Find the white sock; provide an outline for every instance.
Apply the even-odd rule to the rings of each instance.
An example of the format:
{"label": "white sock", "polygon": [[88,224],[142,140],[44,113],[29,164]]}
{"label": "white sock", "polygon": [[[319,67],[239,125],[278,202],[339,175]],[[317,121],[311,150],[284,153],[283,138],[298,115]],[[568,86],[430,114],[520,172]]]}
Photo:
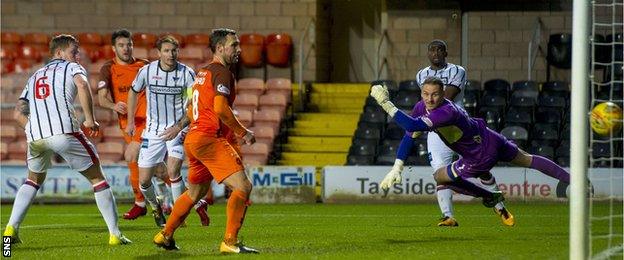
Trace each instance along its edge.
{"label": "white sock", "polygon": [[453,192],[451,189],[444,186],[438,186],[438,190],[436,192],[438,203],[441,211],[444,216],[453,217],[452,193]]}
{"label": "white sock", "polygon": [[12,226],[16,229],[18,229],[25,216],[27,211],[38,191],[39,187],[34,181],[27,179],[23,185],[19,189],[16,194],[10,218],[7,224]]}
{"label": "white sock", "polygon": [[158,202],[156,198],[156,196],[153,185],[150,183],[151,184],[147,187],[143,187],[143,185],[140,185],[140,189],[145,198],[145,199],[150,205],[153,210],[155,210],[159,208]]}
{"label": "white sock", "polygon": [[106,223],[110,234],[117,236],[121,235],[118,225],[118,221],[117,210],[115,199],[111,189],[106,181],[102,181],[94,185],[93,186],[96,203],[99,210]]}
{"label": "white sock", "polygon": [[162,202],[169,203],[171,195],[171,194],[165,182],[159,178],[153,178],[153,183],[157,184],[156,185],[156,192],[158,197],[162,199]]}
{"label": "white sock", "polygon": [[174,203],[185,190],[185,186],[181,176],[177,177],[179,178],[174,179],[170,179],[171,184],[171,188],[172,198]]}
{"label": "white sock", "polygon": [[145,208],[146,206],[146,205],[145,201],[141,201],[139,202],[135,201],[135,204],[140,207]]}
{"label": "white sock", "polygon": [[207,204],[207,203],[204,199],[200,199],[194,206],[194,209],[196,209],[205,204]]}

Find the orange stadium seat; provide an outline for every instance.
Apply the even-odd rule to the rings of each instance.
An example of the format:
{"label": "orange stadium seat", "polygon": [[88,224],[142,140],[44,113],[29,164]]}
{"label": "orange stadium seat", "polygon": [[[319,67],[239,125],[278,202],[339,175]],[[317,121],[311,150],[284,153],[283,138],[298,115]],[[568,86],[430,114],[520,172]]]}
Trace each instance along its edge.
{"label": "orange stadium seat", "polygon": [[269,144],[272,144],[274,139],[276,135],[276,133],[272,127],[262,126],[255,126],[250,128],[250,130],[254,132],[257,141]]}
{"label": "orange stadium seat", "polygon": [[290,79],[284,78],[272,78],[268,80],[267,79],[266,85],[267,89],[267,93],[280,93],[285,95],[287,99],[287,102],[290,102],[291,95],[292,89],[292,84]]}
{"label": "orange stadium seat", "polygon": [[100,46],[96,45],[81,45],[80,48],[81,55],[89,59],[89,62],[97,62],[100,58],[101,60]]}
{"label": "orange stadium seat", "polygon": [[242,34],[240,38],[240,46],[242,50],[241,55],[241,61],[242,65],[249,67],[260,67],[263,61],[262,56],[264,48],[264,36],[257,34]]}
{"label": "orange stadium seat", "polygon": [[44,33],[25,33],[23,39],[23,43],[26,44],[32,45],[36,44],[41,45],[48,45],[50,40],[50,36],[48,34]]}
{"label": "orange stadium seat", "polygon": [[134,46],[135,46],[135,50],[136,52],[136,47],[140,47],[151,48],[155,47],[155,44],[158,38],[156,35],[149,33],[134,33],[132,37]]}
{"label": "orange stadium seat", "polygon": [[196,46],[205,47],[209,45],[210,37],[209,35],[200,33],[197,33],[193,34],[187,34],[185,38],[186,46]]}
{"label": "orange stadium seat", "polygon": [[249,110],[237,109],[236,110],[236,115],[238,119],[245,127],[249,127],[252,125],[253,119],[253,112]]}
{"label": "orange stadium seat", "polygon": [[258,95],[262,95],[265,91],[265,87],[264,82],[262,79],[258,78],[245,78],[238,80],[236,87],[237,93],[244,93]]}
{"label": "orange stadium seat", "polygon": [[102,37],[99,33],[93,32],[82,32],[84,33],[79,33],[78,32],[77,37],[81,46],[84,45],[102,45]]}
{"label": "orange stadium seat", "polygon": [[115,54],[110,45],[102,45],[99,50],[101,55],[101,58],[107,60],[109,60],[115,57]]}
{"label": "orange stadium seat", "polygon": [[17,142],[12,142],[8,144],[8,154],[7,159],[16,160],[26,160],[27,144],[28,146],[27,142],[23,141],[15,141]]}
{"label": "orange stadium seat", "polygon": [[42,57],[40,49],[29,45],[23,45],[18,51],[18,57],[19,59],[28,60],[32,61],[36,63],[41,61]]}
{"label": "orange stadium seat", "polygon": [[16,126],[10,125],[3,125],[0,129],[0,141],[7,143],[14,142],[17,138],[17,132],[18,130]]}
{"label": "orange stadium seat", "polygon": [[103,34],[102,37],[102,44],[103,46],[107,45],[110,46],[111,44],[112,33],[110,32]]}
{"label": "orange stadium seat", "polygon": [[16,59],[14,63],[14,71],[17,73],[23,73],[28,72],[28,71],[33,65],[33,61],[32,61],[28,59]]}
{"label": "orange stadium seat", "polygon": [[13,119],[14,109],[15,108],[11,108],[7,107],[6,108],[2,108],[0,111],[0,118],[2,125],[3,126],[15,124],[15,120]]}
{"label": "orange stadium seat", "polygon": [[278,93],[268,93],[259,97],[259,106],[260,110],[269,109],[274,109],[278,110],[282,113],[284,113],[286,109],[287,103],[287,99],[285,95],[286,94]]}
{"label": "orange stadium seat", "polygon": [[22,43],[22,37],[19,33],[13,32],[1,32],[0,35],[0,37],[2,45],[18,45]]}
{"label": "orange stadium seat", "polygon": [[204,50],[204,61],[211,62],[213,59],[213,53],[212,51],[209,47]]}
{"label": "orange stadium seat", "polygon": [[180,49],[179,54],[179,59],[184,60],[192,60],[196,63],[201,62],[203,59],[203,53],[204,49],[200,47],[194,46],[187,47],[183,48]]}
{"label": "orange stadium seat", "polygon": [[267,126],[272,127],[275,132],[278,132],[280,125],[280,123],[282,118],[282,114],[279,110],[269,109],[264,109],[266,110],[261,110],[257,111],[254,115],[254,126]]}
{"label": "orange stadium seat", "polygon": [[172,32],[167,32],[165,33],[160,34],[159,38],[163,37],[167,35],[171,35],[172,36],[178,41],[180,49],[181,48],[185,46],[185,37],[182,35],[178,33]]}
{"label": "orange stadium seat", "polygon": [[140,59],[148,59],[148,48],[142,47],[134,47],[133,52],[133,56]]}
{"label": "orange stadium seat", "polygon": [[244,155],[243,157],[243,161],[244,165],[249,166],[258,166],[265,165],[267,160],[266,161],[266,156],[260,155]]}
{"label": "orange stadium seat", "polygon": [[10,60],[2,60],[2,62],[1,73],[4,75],[14,72],[15,68],[15,63]]}
{"label": "orange stadium seat", "polygon": [[123,160],[124,147],[123,143],[117,142],[104,142],[96,144],[96,148],[100,159],[104,162],[117,162]]}
{"label": "orange stadium seat", "polygon": [[238,95],[237,95],[235,100],[234,103],[234,107],[238,109],[254,111],[257,109],[258,105],[258,96],[251,94],[242,93]]}
{"label": "orange stadium seat", "polygon": [[269,149],[267,144],[263,143],[255,143],[251,145],[245,145],[241,146],[241,151],[243,155],[254,154],[259,155],[263,155],[267,156],[269,152]]}
{"label": "orange stadium seat", "polygon": [[3,160],[8,158],[8,144],[4,142],[3,142],[1,143],[0,144],[0,160]]}
{"label": "orange stadium seat", "polygon": [[97,107],[95,110],[94,114],[95,118],[99,123],[102,127],[103,126],[109,125],[113,120],[112,111],[109,109]]}
{"label": "orange stadium seat", "polygon": [[274,66],[281,67],[285,67],[289,65],[290,58],[292,47],[292,40],[289,35],[284,33],[285,34],[271,34],[267,36],[266,41],[266,45],[267,63]]}
{"label": "orange stadium seat", "polygon": [[4,44],[0,46],[0,57],[2,60],[3,61],[8,60],[12,60],[18,57],[19,54],[18,54],[21,48],[19,46],[15,45],[4,45]]}

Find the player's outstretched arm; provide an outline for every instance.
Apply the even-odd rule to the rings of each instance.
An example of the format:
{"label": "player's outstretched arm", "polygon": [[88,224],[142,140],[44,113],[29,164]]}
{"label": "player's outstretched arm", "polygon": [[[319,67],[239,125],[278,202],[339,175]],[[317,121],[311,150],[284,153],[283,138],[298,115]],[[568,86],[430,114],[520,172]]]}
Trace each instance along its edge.
{"label": "player's outstretched arm", "polygon": [[127,125],[125,130],[126,132],[129,136],[133,136],[134,135],[135,125],[134,118],[135,120],[136,110],[137,96],[137,92],[135,92],[133,88],[128,92],[127,105]]}
{"label": "player's outstretched arm", "polygon": [[23,99],[19,99],[16,105],[14,112],[14,118],[18,123],[19,126],[24,129],[28,121],[30,111],[29,110],[29,102]]}
{"label": "player's outstretched arm", "polygon": [[254,133],[243,126],[240,122],[235,116],[231,108],[228,104],[227,98],[225,96],[217,95],[214,98],[214,109],[215,113],[219,116],[220,120],[226,124],[230,129],[232,129],[237,136],[241,137],[246,144],[251,144],[255,143],[255,138]]}

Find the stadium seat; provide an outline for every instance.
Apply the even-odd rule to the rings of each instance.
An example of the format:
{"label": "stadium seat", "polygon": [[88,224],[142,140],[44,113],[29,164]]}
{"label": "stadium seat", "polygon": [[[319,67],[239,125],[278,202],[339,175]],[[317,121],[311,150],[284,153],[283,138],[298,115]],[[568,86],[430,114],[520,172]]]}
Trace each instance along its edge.
{"label": "stadium seat", "polygon": [[23,44],[32,45],[43,45],[47,46],[49,44],[50,38],[48,34],[42,33],[25,33],[22,39],[23,40]]}
{"label": "stadium seat", "polygon": [[4,45],[0,45],[0,57],[4,63],[4,61],[10,61],[18,57],[21,49],[18,45],[6,45],[2,44]]}
{"label": "stadium seat", "polygon": [[562,167],[569,167],[570,165],[569,156],[557,156],[556,161],[556,163]]}
{"label": "stadium seat", "polygon": [[377,148],[375,144],[364,143],[356,144],[358,143],[353,143],[350,148],[349,153],[349,154],[353,155],[374,156],[376,155],[376,148]]}
{"label": "stadium seat", "polygon": [[236,115],[241,124],[246,127],[250,127],[253,123],[253,117],[254,113],[253,110],[247,110],[239,109],[235,108]]}
{"label": "stadium seat", "polygon": [[550,124],[546,124],[536,123],[533,127],[532,131],[531,136],[533,140],[541,140],[547,143],[551,146],[556,147],[554,146],[558,145],[559,136],[558,132],[558,128],[557,128]]}
{"label": "stadium seat", "polygon": [[198,63],[202,61],[204,57],[203,52],[204,48],[195,46],[186,46],[188,47],[181,48],[179,52],[179,59],[184,60],[191,60],[195,62],[193,63]]}
{"label": "stadium seat", "polygon": [[357,128],[355,132],[355,137],[361,139],[375,140],[379,140],[381,136],[381,132],[379,129],[363,128]]}
{"label": "stadium seat", "polygon": [[510,126],[512,127],[507,127],[501,130],[500,134],[506,137],[506,138],[515,142],[518,146],[522,147],[526,147],[526,145],[528,141],[528,131],[524,128],[517,126]]}
{"label": "stadium seat", "polygon": [[253,126],[255,127],[250,127],[249,129],[254,132],[257,141],[260,142],[262,141],[263,143],[272,144],[274,139],[276,135],[276,133],[273,128],[264,126]]}
{"label": "stadium seat", "polygon": [[123,160],[124,148],[123,143],[117,142],[102,142],[96,144],[97,151],[100,158],[103,162],[117,162]]}
{"label": "stadium seat", "polygon": [[150,33],[142,33],[138,32],[140,33],[133,33],[132,38],[134,46],[135,46],[134,51],[136,52],[137,47],[142,47],[147,49],[154,48],[155,44],[158,39],[159,38],[155,35]]}
{"label": "stadium seat", "polygon": [[[106,142],[120,143],[124,143],[124,136],[121,129],[120,129],[118,125],[113,125],[105,127],[102,130],[103,136],[103,140]],[[140,134],[142,133],[137,133]]]}
{"label": "stadium seat", "polygon": [[382,145],[377,148],[378,153],[375,164],[380,165],[393,165],[395,161],[396,157],[396,154],[397,146],[387,145]]}
{"label": "stadium seat", "polygon": [[509,93],[511,88],[510,83],[505,80],[501,79],[493,79],[485,82],[483,86],[484,91],[492,91],[500,94],[504,94],[505,97],[509,96]]}
{"label": "stadium seat", "polygon": [[14,71],[17,73],[28,73],[30,68],[32,68],[34,63],[36,63],[32,60],[28,59],[19,59],[19,58],[15,60],[13,64],[14,66]]}
{"label": "stadium seat", "polygon": [[244,79],[239,79],[236,86],[237,93],[242,93],[253,94],[259,96],[265,93],[265,85],[263,80],[259,78],[242,78]]}
{"label": "stadium seat", "polygon": [[34,63],[36,63],[41,62],[42,58],[41,54],[40,49],[34,47],[29,45],[23,45],[18,51],[18,56],[17,58],[24,60],[28,60]]}
{"label": "stadium seat", "polygon": [[478,99],[479,95],[479,91],[475,90],[466,90],[462,99],[463,104],[465,109],[471,116],[475,116],[477,112],[477,110],[479,103]]}
{"label": "stadium seat", "polygon": [[532,91],[539,92],[539,87],[536,81],[517,81],[512,84],[511,92],[528,90]]}
{"label": "stadium seat", "polygon": [[555,125],[560,126],[563,120],[562,119],[562,114],[561,109],[553,107],[538,107],[538,108],[535,114],[535,122],[538,123],[542,123]]}
{"label": "stadium seat", "polygon": [[258,166],[265,165],[267,161],[267,156],[263,155],[249,154],[245,155],[243,155],[243,164],[247,166]]}
{"label": "stadium seat", "polygon": [[4,142],[5,143],[10,143],[16,140],[17,138],[17,131],[19,131],[16,126],[10,125],[3,125],[0,129],[0,141]]}
{"label": "stadium seat", "polygon": [[166,33],[161,33],[159,36],[159,38],[163,37],[167,35],[169,35],[173,37],[178,41],[179,47],[181,49],[185,47],[185,37],[182,35],[178,33],[172,32],[164,32]]}
{"label": "stadium seat", "polygon": [[353,166],[362,165],[372,165],[373,163],[373,157],[371,156],[351,155],[348,155],[346,164],[349,165],[355,165]]}
{"label": "stadium seat", "polygon": [[113,118],[112,113],[110,109],[100,108],[102,107],[96,107],[94,113],[95,118],[99,123],[102,126],[108,125],[112,122]]}
{"label": "stadium seat", "polygon": [[291,56],[292,44],[292,40],[289,34],[281,33],[283,34],[270,34],[266,37],[265,41],[267,62],[268,64],[279,67],[285,67],[289,65]]}
{"label": "stadium seat", "polygon": [[241,57],[241,62],[244,66],[253,68],[260,67],[263,63],[264,37],[263,35],[253,33],[251,34],[242,34],[240,37]]}
{"label": "stadium seat", "polygon": [[157,48],[151,48],[147,50],[147,55],[146,59],[150,60],[151,61],[160,59],[159,58],[159,52]]}
{"label": "stadium seat", "polygon": [[549,38],[547,54],[547,63],[558,68],[563,69],[571,69],[572,51],[572,34],[550,34]]}
{"label": "stadium seat", "polygon": [[99,47],[100,55],[101,53],[101,58],[105,60],[109,60],[115,57],[115,54],[110,45],[103,45]]}
{"label": "stadium seat", "polygon": [[76,35],[78,40],[79,41],[81,46],[86,45],[93,45],[98,46],[102,45],[103,42],[102,37],[99,33],[93,32],[82,32],[84,33],[79,33]]}
{"label": "stadium seat", "polygon": [[0,35],[0,41],[2,45],[18,45],[22,43],[22,37],[19,33],[13,32],[1,32]]}
{"label": "stadium seat", "polygon": [[260,110],[255,112],[254,116],[254,126],[269,126],[273,128],[276,133],[279,129],[281,120],[283,115],[280,111],[272,109],[266,109],[264,110]]}
{"label": "stadium seat", "polygon": [[376,129],[380,131],[380,133],[385,132],[383,131],[385,123],[378,123],[368,122],[360,120],[358,123],[357,128],[368,129]]}
{"label": "stadium seat", "polygon": [[265,94],[260,96],[258,100],[258,105],[260,110],[266,109],[270,109],[279,110],[282,115],[285,111],[287,107],[287,99],[285,95],[281,93],[267,93]]}
{"label": "stadium seat", "polygon": [[416,80],[404,80],[406,81],[401,81],[399,84],[399,91],[408,91],[420,93],[421,91],[421,90]]}
{"label": "stadium seat", "polygon": [[373,123],[384,124],[387,122],[386,119],[386,113],[381,111],[374,111],[369,112],[361,113],[360,117],[360,121],[369,122]]}
{"label": "stadium seat", "polygon": [[203,47],[205,48],[209,46],[210,40],[210,36],[206,34],[199,33],[196,33],[192,34],[187,34],[185,38],[186,46],[198,46]]}
{"label": "stadium seat", "polygon": [[488,127],[496,131],[500,128],[503,120],[502,117],[502,111],[504,110],[499,107],[489,107],[485,106],[480,108],[479,113],[478,113],[480,118],[484,119]]}
{"label": "stadium seat", "polygon": [[252,154],[255,155],[259,155],[268,156],[269,150],[269,148],[267,144],[263,143],[255,143],[251,145],[242,145],[241,147],[241,151],[243,155],[243,156]]}
{"label": "stadium seat", "polygon": [[565,98],[558,96],[540,96],[538,103],[539,107],[550,107],[557,108],[561,110],[563,110],[566,106],[566,102]]}
{"label": "stadium seat", "polygon": [[16,160],[23,160],[25,161],[27,157],[26,152],[27,154],[27,149],[28,145],[27,142],[23,141],[13,141],[15,142],[8,143],[8,150],[7,159]]}
{"label": "stadium seat", "polygon": [[503,96],[492,94],[493,95],[487,94],[481,98],[481,103],[486,106],[498,108],[500,110],[504,110],[507,104],[506,98]]}
{"label": "stadium seat", "polygon": [[532,154],[539,155],[547,158],[551,160],[555,159],[554,158],[554,151],[553,147],[549,146],[542,145],[539,145],[535,146],[531,146],[529,150],[529,153]]}
{"label": "stadium seat", "polygon": [[237,95],[233,105],[234,105],[235,108],[240,109],[254,111],[258,108],[258,96],[252,94],[242,93]]}
{"label": "stadium seat", "polygon": [[474,90],[481,91],[482,87],[480,82],[476,80],[467,80],[465,84],[465,89],[468,90]]}
{"label": "stadium seat", "polygon": [[531,110],[534,106],[535,108],[536,100],[534,97],[530,96],[514,95],[518,92],[514,92],[511,99],[510,106],[513,107],[518,107],[531,108]]}
{"label": "stadium seat", "polygon": [[279,93],[284,94],[287,99],[287,103],[291,101],[292,89],[292,84],[290,79],[284,78],[272,78],[267,80],[266,85],[266,89],[267,93]]}
{"label": "stadium seat", "polygon": [[4,142],[1,142],[0,145],[0,160],[4,160],[8,158],[8,144]]}
{"label": "stadium seat", "polygon": [[1,65],[1,71],[2,75],[6,75],[11,73],[14,72],[15,68],[15,63],[9,60],[2,60]]}
{"label": "stadium seat", "polygon": [[399,91],[396,95],[392,100],[392,101],[399,109],[410,110],[411,110],[418,101],[420,101],[421,97],[418,93],[410,91]]}
{"label": "stadium seat", "polygon": [[516,123],[520,124],[524,126],[528,129],[528,124],[529,125],[533,123],[533,116],[530,109],[526,109],[518,107],[511,107],[506,114],[505,118],[505,122],[508,123]]}
{"label": "stadium seat", "polygon": [[139,46],[135,46],[133,49],[133,55],[135,58],[142,59],[148,59],[148,48]]}

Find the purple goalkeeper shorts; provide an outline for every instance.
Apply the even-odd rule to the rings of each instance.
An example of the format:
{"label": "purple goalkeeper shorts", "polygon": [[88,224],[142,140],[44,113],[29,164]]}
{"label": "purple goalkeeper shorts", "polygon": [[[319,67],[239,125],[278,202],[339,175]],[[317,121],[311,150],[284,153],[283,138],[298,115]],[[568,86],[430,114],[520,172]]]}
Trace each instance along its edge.
{"label": "purple goalkeeper shorts", "polygon": [[461,176],[465,178],[477,177],[488,172],[500,161],[508,162],[514,159],[518,153],[519,150],[517,145],[498,133],[489,129],[488,128],[486,134],[487,142],[482,143],[483,153],[477,158],[473,158],[463,157],[455,161],[447,168],[449,177],[453,178],[454,177]]}

